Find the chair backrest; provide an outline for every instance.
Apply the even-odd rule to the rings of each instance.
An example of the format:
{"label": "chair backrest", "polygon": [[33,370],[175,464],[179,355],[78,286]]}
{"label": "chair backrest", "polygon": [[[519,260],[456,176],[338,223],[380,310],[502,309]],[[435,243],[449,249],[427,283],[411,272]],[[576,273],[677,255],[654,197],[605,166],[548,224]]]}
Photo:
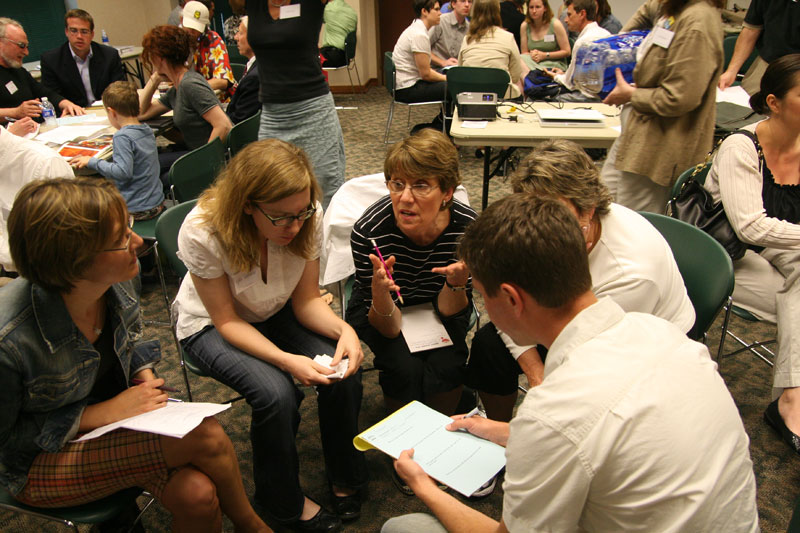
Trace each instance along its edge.
{"label": "chair backrest", "polygon": [[246,64],[238,63],[229,63],[232,70],[235,80],[240,81],[246,68]]}
{"label": "chair backrest", "polygon": [[257,140],[260,123],[261,112],[260,110],[251,117],[246,119],[235,125],[228,134],[226,138],[226,149],[232,159],[240,150],[248,144]]}
{"label": "chair backrest", "polygon": [[681,173],[672,187],[671,198],[674,198],[680,191],[682,186],[697,169],[697,174],[694,175],[694,179],[703,186],[711,167],[711,162],[708,163],[702,163],[688,169]]}
{"label": "chair backrest", "polygon": [[351,61],[355,59],[357,41],[356,30],[354,30],[347,34],[345,40],[345,49],[344,47],[346,61],[346,65],[349,65]]}
{"label": "chair backrest", "polygon": [[457,95],[463,92],[483,92],[496,93],[498,100],[502,99],[505,95],[510,82],[510,77],[508,72],[504,70],[496,68],[470,67],[451,67],[446,71],[447,85],[447,95],[451,101],[456,101]]}
{"label": "chair backrest", "polygon": [[214,140],[192,151],[175,161],[169,172],[169,180],[177,202],[184,202],[198,197],[213,181],[225,163],[225,148],[219,137]]}
{"label": "chair backrest", "polygon": [[383,74],[384,72],[384,84],[390,95],[394,98],[396,70],[393,60],[392,52],[385,52],[384,57]]}
{"label": "chair backrest", "polygon": [[177,257],[178,245],[178,237],[179,231],[184,220],[188,213],[195,207],[197,200],[191,200],[171,207],[162,213],[156,224],[155,233],[159,248],[164,254],[173,271],[178,277],[182,278],[187,274],[187,269],[181,260]]}
{"label": "chair backrest", "polygon": [[711,325],[719,312],[724,307],[733,291],[734,283],[734,273],[731,259],[723,247],[713,238],[701,230],[685,222],[663,215],[646,212],[640,212],[662,235],[669,244],[687,290],[688,295],[694,307],[696,316],[695,324],[687,335],[694,339],[702,339],[703,335]]}

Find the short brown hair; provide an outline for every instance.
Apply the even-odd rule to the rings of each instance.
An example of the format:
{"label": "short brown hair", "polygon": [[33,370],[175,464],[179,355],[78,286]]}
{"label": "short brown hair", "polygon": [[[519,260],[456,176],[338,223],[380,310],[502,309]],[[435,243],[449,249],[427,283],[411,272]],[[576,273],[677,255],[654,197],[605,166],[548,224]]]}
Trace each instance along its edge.
{"label": "short brown hair", "polygon": [[86,178],[56,178],[30,182],[18,192],[8,219],[8,233],[11,256],[20,275],[35,284],[53,292],[68,292],[91,265],[97,255],[114,240],[115,222],[119,222],[117,229],[126,227],[127,208],[124,200],[113,183],[109,180]]}
{"label": "short brown hair", "polygon": [[[205,220],[221,244],[231,265],[239,271],[248,271],[257,266],[262,239],[251,215],[245,214],[244,209],[248,204],[261,203],[271,203],[309,189],[311,206],[315,207],[321,193],[309,159],[302,149],[286,142],[275,139],[266,139],[250,143],[232,159],[210,188],[202,194],[198,202],[206,213]],[[317,245],[315,227],[317,217],[312,217],[304,222],[299,232],[287,247],[291,252],[310,260]]]}
{"label": "short brown hair", "polygon": [[190,38],[184,30],[176,26],[166,25],[161,25],[153,28],[143,37],[142,45],[143,49],[142,55],[142,59],[149,70],[152,70],[152,59],[154,55],[166,60],[173,67],[184,65],[189,60],[189,56],[191,49],[191,43]]}
{"label": "short brown hair", "polygon": [[77,18],[85,21],[89,23],[91,31],[94,31],[94,21],[91,15],[86,11],[82,9],[73,9],[66,12],[64,19],[65,29],[69,28],[68,27],[68,18]]}
{"label": "short brown hair", "polygon": [[538,304],[551,309],[561,308],[591,289],[591,278],[585,241],[575,216],[559,201],[547,198],[539,198],[529,194],[514,194],[493,203],[473,222],[466,229],[459,246],[459,255],[467,265],[473,277],[482,284],[488,296],[494,296],[502,283],[512,283],[527,292]]}
{"label": "short brown hair", "polygon": [[136,85],[128,81],[116,81],[109,85],[104,91],[102,95],[103,106],[112,108],[120,115],[126,117],[136,117],[139,113],[139,100]]}
{"label": "short brown hair", "polygon": [[422,14],[423,9],[428,11],[432,10],[435,4],[439,3],[439,0],[413,0],[413,7],[416,18],[420,18]]}
{"label": "short brown hair", "polygon": [[581,11],[586,11],[586,17],[588,21],[595,21],[597,16],[597,5],[595,0],[566,0],[565,3],[566,6],[572,5],[575,12],[578,13]]}
{"label": "short brown hair", "polygon": [[561,139],[551,139],[536,146],[524,160],[512,177],[512,187],[515,192],[534,193],[536,196],[569,200],[581,214],[594,208],[597,215],[604,215],[608,213],[612,197],[607,187],[601,180],[596,165],[580,146],[572,141]]}
{"label": "short brown hair", "polygon": [[425,128],[420,131],[391,146],[387,154],[384,164],[384,176],[388,183],[394,174],[400,173],[409,178],[436,178],[441,192],[456,188],[461,182],[458,165],[458,152],[448,137],[440,131],[430,128]]}

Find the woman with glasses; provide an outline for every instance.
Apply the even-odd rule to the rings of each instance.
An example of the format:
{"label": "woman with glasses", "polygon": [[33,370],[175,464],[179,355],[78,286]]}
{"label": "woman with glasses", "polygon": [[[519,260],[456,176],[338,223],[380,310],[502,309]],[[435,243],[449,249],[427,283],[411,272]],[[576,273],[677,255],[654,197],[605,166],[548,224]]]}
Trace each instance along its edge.
{"label": "woman with glasses", "polygon": [[[339,531],[342,520],[356,519],[360,514],[359,490],[366,481],[365,457],[352,446],[362,395],[360,366],[363,355],[358,336],[348,324],[336,316],[320,296],[318,288],[322,211],[319,202],[320,193],[309,160],[300,148],[272,138],[251,143],[232,160],[186,218],[178,236],[179,256],[188,269],[175,302],[177,336],[185,349],[205,372],[245,396],[252,409],[251,435],[256,505],[281,524],[297,531]],[[316,388],[323,453],[337,517],[304,495],[299,480],[299,463],[295,440],[300,421],[299,406],[303,396],[293,381]],[[312,359],[317,355],[330,355],[334,367],[343,360],[350,361],[343,378],[329,378],[333,371]]]}
{"label": "woman with glasses", "polygon": [[171,531],[222,531],[222,512],[232,520],[237,531],[271,532],[250,506],[243,486],[234,447],[217,421],[210,417],[181,439],[121,428],[85,442],[72,442],[82,434],[110,423],[164,407],[168,399],[152,367],[161,359],[158,341],[144,339],[139,299],[137,251],[143,240],[130,229],[132,222],[123,199],[111,181],[60,178],[30,182],[19,191],[8,221],[11,252],[21,277],[0,289],[0,401],[4,409],[0,410],[0,483],[22,503],[38,507],[75,506],[100,499],[126,488],[140,487],[154,495],[173,515]]}
{"label": "woman with glasses", "polygon": [[[384,164],[384,172],[389,193],[368,208],[354,226],[351,236],[351,246],[356,269],[354,290],[347,311],[347,319],[374,353],[387,408],[392,412],[412,400],[419,400],[446,414],[453,414],[458,403],[463,385],[463,370],[468,351],[465,341],[471,310],[471,289],[468,270],[456,258],[457,241],[466,227],[477,215],[472,209],[452,197],[460,182],[457,151],[447,137],[437,130],[425,129],[390,148]],[[454,344],[412,354],[400,330],[404,309],[419,304],[432,305]],[[386,262],[387,273],[376,250],[375,244]]]}

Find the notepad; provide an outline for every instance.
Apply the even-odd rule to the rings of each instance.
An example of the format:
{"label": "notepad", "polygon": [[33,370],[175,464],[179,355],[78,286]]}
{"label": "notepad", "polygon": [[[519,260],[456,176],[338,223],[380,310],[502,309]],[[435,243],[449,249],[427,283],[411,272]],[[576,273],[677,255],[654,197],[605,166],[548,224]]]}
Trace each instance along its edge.
{"label": "notepad", "polygon": [[428,475],[468,497],[505,467],[505,449],[501,446],[463,431],[449,431],[444,428],[452,422],[451,418],[432,409],[417,401],[413,401],[354,438],[354,446],[361,451],[376,448],[396,459],[402,451],[411,448],[415,450],[414,459]]}
{"label": "notepad", "polygon": [[447,346],[454,345],[448,333],[443,324],[435,312],[431,303],[427,303],[402,308],[402,316],[401,331],[411,353]]}

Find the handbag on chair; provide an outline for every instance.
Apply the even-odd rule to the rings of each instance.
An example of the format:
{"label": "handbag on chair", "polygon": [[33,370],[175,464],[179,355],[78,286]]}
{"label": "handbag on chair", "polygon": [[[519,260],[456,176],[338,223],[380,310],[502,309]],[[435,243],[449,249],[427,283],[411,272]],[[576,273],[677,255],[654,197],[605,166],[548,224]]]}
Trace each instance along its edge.
{"label": "handbag on chair", "polygon": [[[684,183],[676,196],[669,201],[669,215],[673,217],[693,225],[707,233],[721,244],[733,260],[741,259],[750,246],[742,242],[738,237],[726,215],[721,201],[715,203],[711,195],[695,177],[710,163],[714,154],[724,139],[721,139],[712,151],[707,154],[705,162],[697,165],[688,180]],[[759,163],[763,168],[763,156],[755,138],[748,130],[734,132],[730,134],[745,134],[755,143],[759,157]]]}

